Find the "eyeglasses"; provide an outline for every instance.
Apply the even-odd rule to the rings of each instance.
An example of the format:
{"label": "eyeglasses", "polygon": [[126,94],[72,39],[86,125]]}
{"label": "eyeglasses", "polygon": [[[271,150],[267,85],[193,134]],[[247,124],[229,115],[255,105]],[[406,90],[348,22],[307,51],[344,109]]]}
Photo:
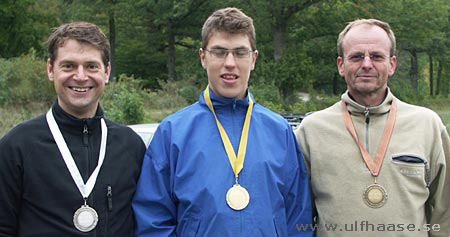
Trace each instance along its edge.
{"label": "eyeglasses", "polygon": [[[354,54],[347,57],[346,58],[352,63],[360,63],[365,59],[366,55],[364,54]],[[372,62],[384,62],[388,57],[381,54],[372,54],[368,56]]]}
{"label": "eyeglasses", "polygon": [[232,53],[235,58],[240,59],[248,58],[253,51],[246,48],[232,49],[212,48],[213,49],[203,48],[204,50],[209,52],[212,56],[218,59],[223,59],[227,57],[230,52]]}

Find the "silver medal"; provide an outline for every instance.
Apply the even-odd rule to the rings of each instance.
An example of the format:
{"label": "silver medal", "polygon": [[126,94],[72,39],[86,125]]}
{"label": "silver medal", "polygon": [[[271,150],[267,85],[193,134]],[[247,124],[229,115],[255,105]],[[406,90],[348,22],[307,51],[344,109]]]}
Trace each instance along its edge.
{"label": "silver medal", "polygon": [[94,229],[96,226],[98,222],[98,215],[96,211],[92,208],[87,205],[83,205],[78,209],[77,209],[73,217],[73,221],[75,226],[79,231],[84,232],[88,232]]}

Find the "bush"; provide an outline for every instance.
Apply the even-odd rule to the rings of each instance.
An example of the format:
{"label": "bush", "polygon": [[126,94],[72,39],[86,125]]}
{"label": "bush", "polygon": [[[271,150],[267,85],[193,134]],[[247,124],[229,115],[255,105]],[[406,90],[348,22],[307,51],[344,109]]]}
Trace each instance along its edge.
{"label": "bush", "polygon": [[145,117],[144,108],[144,100],[147,96],[146,91],[141,88],[140,82],[132,77],[128,77],[125,75],[120,75],[117,82],[112,82],[107,85],[101,101],[104,111],[106,117],[116,122],[123,124],[133,124],[142,123]]}
{"label": "bush", "polygon": [[56,97],[54,92],[53,83],[48,80],[46,68],[46,61],[35,56],[35,50],[31,49],[28,54],[16,58],[4,59],[0,59],[0,104],[3,105],[7,104],[16,105],[25,105],[34,102],[43,102],[50,105]]}

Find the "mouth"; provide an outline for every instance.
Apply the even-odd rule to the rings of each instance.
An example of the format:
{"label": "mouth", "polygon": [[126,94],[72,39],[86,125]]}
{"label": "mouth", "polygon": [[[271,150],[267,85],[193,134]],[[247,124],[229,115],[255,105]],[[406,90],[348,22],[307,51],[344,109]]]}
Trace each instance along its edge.
{"label": "mouth", "polygon": [[90,90],[92,87],[69,87],[69,89],[71,89],[73,91],[80,93],[84,93]]}
{"label": "mouth", "polygon": [[239,78],[239,76],[235,74],[223,74],[220,76],[222,80],[226,83],[230,83],[231,84],[236,82]]}
{"label": "mouth", "polygon": [[357,75],[357,78],[368,79],[376,78],[376,76],[374,75],[369,75],[363,74],[361,75]]}

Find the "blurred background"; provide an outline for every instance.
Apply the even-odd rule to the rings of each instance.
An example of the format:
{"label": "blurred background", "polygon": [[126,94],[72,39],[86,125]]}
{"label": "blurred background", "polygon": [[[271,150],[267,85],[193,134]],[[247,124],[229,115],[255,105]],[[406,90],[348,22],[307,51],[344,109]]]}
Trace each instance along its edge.
{"label": "blurred background", "polygon": [[46,66],[47,53],[44,43],[54,27],[73,21],[87,21],[97,24],[108,35],[112,48],[112,75],[101,101],[107,117],[122,124],[158,123],[166,116],[196,101],[207,83],[206,73],[201,67],[198,50],[201,45],[201,27],[206,18],[216,9],[231,6],[239,8],[255,20],[259,56],[255,68],[250,78],[250,89],[259,103],[278,113],[305,113],[322,109],[338,101],[346,86],[344,79],[339,76],[336,64],[337,53],[336,44],[338,35],[348,22],[358,18],[376,18],[390,23],[397,39],[397,71],[389,81],[389,85],[396,96],[407,102],[428,107],[438,112],[450,132],[450,2],[446,0],[361,0],[357,1],[341,0],[246,0],[234,1],[212,0],[82,0],[1,0],[0,8],[0,137],[19,123],[46,112],[55,99],[53,84],[47,79]]}

